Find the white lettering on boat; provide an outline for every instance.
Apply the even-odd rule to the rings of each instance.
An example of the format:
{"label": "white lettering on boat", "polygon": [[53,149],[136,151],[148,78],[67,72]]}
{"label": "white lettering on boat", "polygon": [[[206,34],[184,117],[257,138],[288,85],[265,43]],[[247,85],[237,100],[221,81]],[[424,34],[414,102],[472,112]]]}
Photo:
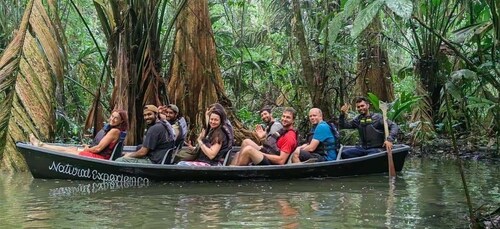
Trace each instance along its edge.
{"label": "white lettering on boat", "polygon": [[101,172],[94,169],[92,170],[88,168],[87,169],[79,168],[70,164],[63,164],[59,162],[57,164],[54,160],[50,166],[49,165],[49,170],[60,173],[69,175],[80,178],[85,178],[94,180],[98,180],[106,182],[122,182],[136,184],[148,185],[150,181],[148,178],[138,177],[132,176],[128,176],[121,174],[112,174]]}
{"label": "white lettering on boat", "polygon": [[[84,195],[96,193],[101,191],[114,190],[132,188],[141,188],[149,186],[149,183],[143,183],[121,182],[98,182],[100,183],[80,184],[76,185],[78,186],[62,187],[55,188],[49,190],[49,196],[65,196],[80,195]],[[141,181],[145,181],[144,179]]]}

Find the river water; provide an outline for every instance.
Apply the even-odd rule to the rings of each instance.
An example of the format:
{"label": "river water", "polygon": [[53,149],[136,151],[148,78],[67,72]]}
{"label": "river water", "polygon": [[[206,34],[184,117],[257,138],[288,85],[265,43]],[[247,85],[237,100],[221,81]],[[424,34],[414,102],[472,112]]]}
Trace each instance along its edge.
{"label": "river water", "polygon": [[[150,228],[299,228],[468,228],[468,210],[461,180],[455,161],[439,161],[413,158],[408,160],[403,170],[391,186],[386,174],[340,178],[279,181],[214,182],[196,183],[184,182],[156,183],[141,187],[83,181],[49,180],[33,179],[30,174],[0,174],[0,228],[115,228],[131,227]],[[466,177],[474,206],[492,210],[500,207],[500,162],[465,162]]]}

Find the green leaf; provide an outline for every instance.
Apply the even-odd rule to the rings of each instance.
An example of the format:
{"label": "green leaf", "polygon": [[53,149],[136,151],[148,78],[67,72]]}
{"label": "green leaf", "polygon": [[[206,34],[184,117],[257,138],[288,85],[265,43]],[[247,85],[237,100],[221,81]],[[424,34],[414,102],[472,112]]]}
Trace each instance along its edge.
{"label": "green leaf", "polygon": [[399,16],[403,18],[408,19],[411,17],[413,9],[413,5],[411,1],[409,0],[386,0],[386,6],[392,11]]}
{"label": "green leaf", "polygon": [[360,4],[361,6],[362,0],[350,0],[348,1],[347,1],[344,7],[343,13],[344,11],[344,17],[347,18],[353,16],[354,13],[356,9]]}
{"label": "green leaf", "polygon": [[369,4],[364,10],[360,11],[353,23],[353,28],[351,32],[351,37],[355,39],[356,38],[366,29],[373,20],[373,19],[378,13],[380,9],[383,5],[384,4],[384,0],[377,0]]}
{"label": "green leaf", "polygon": [[374,94],[369,92],[368,94],[367,92],[368,96],[368,101],[369,99],[375,111],[376,109],[376,111],[380,110],[379,105],[380,101],[378,97]]}
{"label": "green leaf", "polygon": [[329,24],[330,24],[329,37],[330,41],[333,42],[337,39],[337,37],[341,30],[344,20],[344,16],[342,12],[335,16]]}
{"label": "green leaf", "polygon": [[4,52],[0,59],[0,95],[5,95],[0,102],[0,155],[0,165],[1,169],[20,171],[27,169],[21,155],[16,150],[15,141],[26,141],[29,133],[34,133],[38,138],[46,139],[54,134],[55,120],[55,115],[54,111],[56,80],[63,77],[66,58],[62,51],[64,47],[57,38],[59,34],[51,18],[40,0],[33,0],[27,4],[19,29],[15,36]]}

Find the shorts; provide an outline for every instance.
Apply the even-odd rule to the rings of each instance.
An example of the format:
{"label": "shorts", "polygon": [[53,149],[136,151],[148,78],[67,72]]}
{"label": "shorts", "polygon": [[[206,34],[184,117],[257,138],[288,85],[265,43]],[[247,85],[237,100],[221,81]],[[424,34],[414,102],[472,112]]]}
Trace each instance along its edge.
{"label": "shorts", "polygon": [[98,154],[87,151],[83,151],[78,154],[79,155],[86,157],[95,158],[106,160],[109,160],[110,156],[111,155],[105,156]]}
{"label": "shorts", "polygon": [[315,162],[319,162],[326,161],[326,160],[325,156],[321,155],[317,153],[311,153],[308,151],[303,150],[301,149],[299,154],[299,158],[301,162],[306,161],[312,158],[316,158],[318,160]]}
{"label": "shorts", "polygon": [[273,165],[270,160],[266,157],[264,156],[262,161],[255,165],[259,166],[268,165]]}

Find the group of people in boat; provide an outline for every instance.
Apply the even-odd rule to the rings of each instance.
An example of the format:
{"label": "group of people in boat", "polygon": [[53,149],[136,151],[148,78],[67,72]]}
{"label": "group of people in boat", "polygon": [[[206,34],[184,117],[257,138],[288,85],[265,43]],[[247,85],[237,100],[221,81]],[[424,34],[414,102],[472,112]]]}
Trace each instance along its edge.
{"label": "group of people in boat", "polygon": [[[166,163],[173,163],[186,166],[216,166],[225,165],[225,157],[231,150],[234,143],[234,133],[233,128],[222,105],[216,103],[209,106],[205,113],[207,124],[199,133],[195,143],[185,142],[188,129],[186,120],[181,115],[178,107],[173,104],[158,107],[154,105],[146,105],[143,110],[144,120],[147,126],[142,144],[137,147],[136,151],[125,153],[115,161],[134,163],[148,163],[159,164],[165,162],[165,155],[169,149],[178,149],[174,158]],[[289,161],[293,163],[308,162],[319,162],[336,160],[340,144],[339,133],[335,125],[325,121],[321,110],[315,107],[309,110],[309,120],[312,126],[311,130],[307,135],[307,142],[299,146],[299,140],[298,133],[295,128],[296,111],[292,108],[284,108],[280,120],[273,119],[272,108],[267,106],[259,111],[263,124],[255,126],[255,134],[259,139],[255,141],[251,139],[244,139],[239,150],[226,165],[238,166],[257,165],[281,165]],[[357,129],[360,136],[360,144],[356,146],[344,147],[340,158],[352,158],[380,152],[388,149],[392,149],[393,143],[396,139],[399,129],[394,122],[387,120],[389,136],[385,137],[384,128],[384,120],[381,114],[370,112],[370,103],[365,97],[358,97],[355,102],[358,115],[351,120],[347,120],[347,114],[350,107],[347,103],[342,106],[338,124],[340,128]],[[40,141],[31,134],[30,139],[31,144],[62,152],[103,159],[109,159],[114,148],[117,143],[124,140],[128,126],[128,119],[127,112],[123,110],[113,110],[108,122],[96,136],[91,146],[77,147],[66,147],[47,144]]]}

